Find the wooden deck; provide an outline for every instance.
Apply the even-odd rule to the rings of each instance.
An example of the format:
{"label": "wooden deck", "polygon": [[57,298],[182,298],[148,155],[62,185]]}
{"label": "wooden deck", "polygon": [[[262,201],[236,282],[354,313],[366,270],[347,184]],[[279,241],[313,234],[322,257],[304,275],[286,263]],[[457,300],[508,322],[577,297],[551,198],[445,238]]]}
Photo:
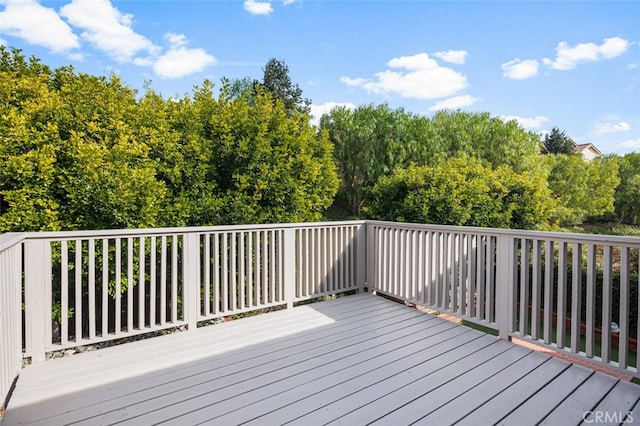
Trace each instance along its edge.
{"label": "wooden deck", "polygon": [[581,423],[586,412],[603,413],[621,423],[629,411],[628,420],[640,421],[640,386],[563,361],[369,294],[361,294],[176,334],[135,342],[30,366],[22,371],[2,425],[121,424],[248,424],[271,425],[289,423],[302,425],[341,424],[454,424],[576,424]]}

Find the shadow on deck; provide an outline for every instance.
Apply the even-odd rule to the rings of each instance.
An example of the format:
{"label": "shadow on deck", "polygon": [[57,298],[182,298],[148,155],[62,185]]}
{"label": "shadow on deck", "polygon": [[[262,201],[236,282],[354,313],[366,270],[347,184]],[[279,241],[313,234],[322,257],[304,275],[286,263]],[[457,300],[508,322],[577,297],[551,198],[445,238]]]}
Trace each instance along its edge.
{"label": "shadow on deck", "polygon": [[618,423],[635,421],[639,410],[640,386],[537,352],[366,293],[175,334],[144,340],[29,366],[22,371],[2,425],[31,424],[53,425],[72,424],[236,424],[369,424],[498,424],[577,424],[586,419],[587,423]]}

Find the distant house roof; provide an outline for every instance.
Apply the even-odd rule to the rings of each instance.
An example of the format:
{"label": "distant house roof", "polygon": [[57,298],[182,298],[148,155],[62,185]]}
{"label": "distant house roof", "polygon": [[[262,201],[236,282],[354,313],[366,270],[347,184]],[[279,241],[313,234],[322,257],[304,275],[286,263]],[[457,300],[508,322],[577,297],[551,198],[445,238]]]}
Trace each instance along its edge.
{"label": "distant house roof", "polygon": [[600,151],[596,146],[591,143],[587,143],[583,144],[575,144],[574,147],[574,151],[582,153],[589,150],[597,154],[598,155],[603,155]]}

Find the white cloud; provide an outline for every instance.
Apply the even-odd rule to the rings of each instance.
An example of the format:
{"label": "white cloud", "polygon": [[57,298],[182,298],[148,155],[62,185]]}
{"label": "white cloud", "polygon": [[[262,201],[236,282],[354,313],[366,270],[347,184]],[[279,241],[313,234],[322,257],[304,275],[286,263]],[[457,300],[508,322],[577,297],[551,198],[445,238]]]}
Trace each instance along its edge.
{"label": "white cloud", "polygon": [[109,0],[72,0],[72,2],[62,7],[60,13],[72,25],[84,30],[80,37],[89,42],[97,49],[103,51],[118,62],[131,62],[138,53],[143,52],[153,55],[160,49],[145,37],[133,31],[132,24],[133,16],[128,14],[122,14],[113,6]]}
{"label": "white cloud", "polygon": [[296,2],[298,0],[282,0],[283,5],[286,6],[287,6]]}
{"label": "white cloud", "polygon": [[597,61],[615,58],[623,54],[628,48],[630,44],[627,40],[617,37],[613,37],[604,39],[602,44],[598,45],[594,43],[583,43],[572,47],[565,41],[559,43],[556,48],[556,56],[555,61],[544,57],[543,61],[545,65],[552,69],[563,70],[570,70],[576,67],[578,63],[585,62]]}
{"label": "white cloud", "polygon": [[0,33],[20,38],[31,44],[45,47],[54,53],[65,53],[80,47],[79,40],[72,30],[58,15],[53,9],[45,7],[34,0],[9,0],[3,2],[6,6],[4,11],[0,12]]}
{"label": "white cloud", "polygon": [[623,148],[636,149],[640,149],[640,138],[638,138],[634,139],[628,140],[617,145],[619,147]]}
{"label": "white cloud", "polygon": [[364,78],[352,78],[344,76],[340,78],[340,81],[348,85],[348,86],[357,87],[365,84],[368,80]]}
{"label": "white cloud", "polygon": [[538,74],[538,61],[534,60],[522,60],[517,58],[502,64],[501,67],[503,71],[503,76],[510,79],[517,80],[522,80],[530,78]]}
{"label": "white cloud", "polygon": [[620,122],[614,123],[608,122],[610,123],[598,123],[594,126],[596,134],[606,134],[628,131],[632,128],[628,123],[624,122]]}
{"label": "white cloud", "polygon": [[445,109],[457,109],[473,105],[473,104],[479,100],[479,98],[476,98],[469,95],[462,95],[460,96],[452,97],[439,102],[430,108],[429,107],[429,111],[433,112]]}
{"label": "white cloud", "polygon": [[249,0],[245,0],[243,4],[244,9],[248,12],[254,15],[267,15],[274,11],[270,3],[270,2],[263,1]]}
{"label": "white cloud", "polygon": [[516,116],[500,116],[501,119],[506,122],[516,120],[523,128],[528,129],[538,129],[550,120],[546,117],[542,116],[529,117],[531,118]]}
{"label": "white cloud", "polygon": [[360,87],[370,93],[379,94],[397,94],[404,98],[423,99],[435,99],[453,96],[468,86],[466,76],[449,68],[442,67],[425,52],[411,56],[405,56],[391,59],[387,65],[392,69],[376,73],[374,79],[342,77],[341,81],[349,86]]}
{"label": "white cloud", "polygon": [[321,117],[325,114],[330,112],[333,109],[337,107],[343,107],[352,110],[357,107],[352,103],[327,102],[319,105],[310,105],[311,124],[318,126]]}
{"label": "white cloud", "polygon": [[[159,57],[157,59],[153,65],[154,72],[162,78],[169,79],[179,78],[188,75],[203,71],[206,67],[217,63],[217,59],[202,49],[198,48],[190,49],[186,47],[187,39],[183,34],[167,33],[164,37],[171,45],[168,51]],[[138,64],[144,65],[142,62]]]}
{"label": "white cloud", "polygon": [[450,50],[448,51],[437,52],[433,54],[435,56],[443,60],[443,61],[455,64],[464,64],[468,55],[468,52],[463,50]]}

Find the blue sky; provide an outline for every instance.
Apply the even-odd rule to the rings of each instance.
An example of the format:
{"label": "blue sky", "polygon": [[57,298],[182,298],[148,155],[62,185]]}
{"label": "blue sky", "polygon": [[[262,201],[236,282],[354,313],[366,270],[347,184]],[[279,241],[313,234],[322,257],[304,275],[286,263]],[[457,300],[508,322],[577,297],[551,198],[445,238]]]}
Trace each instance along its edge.
{"label": "blue sky", "polygon": [[207,79],[219,84],[221,78],[261,78],[263,65],[272,57],[286,61],[291,77],[313,103],[312,111],[317,117],[334,105],[354,106],[387,103],[392,107],[427,116],[444,107],[517,119],[526,129],[542,133],[557,125],[578,143],[593,143],[604,153],[640,152],[640,1],[565,2],[357,1],[319,0],[228,1],[0,0],[0,43],[21,49],[53,67],[72,64],[77,71],[98,75],[119,74],[127,84],[142,91],[145,81],[166,97],[181,96]]}

